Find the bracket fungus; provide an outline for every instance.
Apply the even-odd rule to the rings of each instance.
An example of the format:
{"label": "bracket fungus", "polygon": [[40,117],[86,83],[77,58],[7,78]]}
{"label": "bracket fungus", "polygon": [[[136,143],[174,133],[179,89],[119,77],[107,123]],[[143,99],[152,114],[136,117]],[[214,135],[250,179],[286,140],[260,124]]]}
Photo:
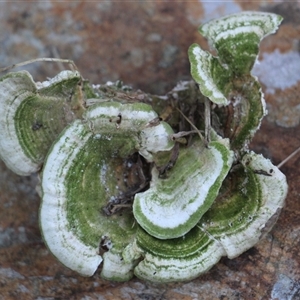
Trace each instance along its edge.
{"label": "bracket fungus", "polygon": [[135,240],[124,250],[123,255],[125,261],[130,262],[144,257],[134,270],[135,275],[143,279],[155,282],[167,282],[191,280],[210,269],[223,256],[233,258],[243,253],[257,243],[263,234],[269,231],[273,226],[279,211],[283,207],[285,198],[287,194],[287,185],[285,177],[269,160],[260,155],[250,152],[244,156],[241,165],[237,166],[225,180],[220,193],[210,208],[203,216],[196,226],[187,233],[178,238],[160,240],[139,227]]}
{"label": "bracket fungus", "polygon": [[[248,146],[266,112],[265,103],[259,82],[250,73],[257,58],[260,39],[276,31],[283,18],[275,14],[255,12],[243,12],[207,22],[199,29],[219,56],[214,56],[194,44],[188,49],[192,76],[199,86],[192,82],[181,83],[164,97],[144,94],[140,91],[132,94],[127,86],[123,90],[121,83],[85,87],[79,72],[64,71],[51,80],[40,84],[35,83],[27,71],[10,73],[0,79],[0,156],[7,166],[19,175],[26,175],[39,170],[41,177],[41,189],[40,226],[45,243],[57,259],[69,268],[85,276],[92,276],[101,264],[101,277],[109,280],[128,281],[134,274],[140,278],[156,282],[166,282],[190,280],[207,271],[224,256],[234,258],[255,245],[273,226],[283,205],[287,192],[286,177],[269,160],[248,150]],[[204,129],[206,140],[193,135]]]}
{"label": "bracket fungus", "polygon": [[[40,221],[44,239],[52,253],[65,265],[81,274],[91,276],[95,271],[102,260],[99,254],[99,245],[103,236],[110,240],[111,248],[106,255],[107,261],[103,266],[102,272],[107,279],[124,280],[128,279],[128,266],[121,261],[120,255],[124,248],[131,240],[136,228],[131,211],[124,211],[121,216],[106,216],[103,211],[107,203],[126,192],[126,186],[120,182],[123,175],[123,160],[137,151],[149,161],[155,160],[155,154],[164,151],[170,151],[175,143],[169,138],[173,131],[167,123],[161,121],[155,126],[147,126],[158,115],[147,105],[142,103],[128,104],[123,104],[115,102],[106,102],[91,107],[83,114],[83,120],[76,120],[65,129],[50,149],[43,168],[41,185],[42,189],[42,200],[40,212]],[[119,262],[112,273],[112,264],[116,265],[115,259]],[[154,150],[152,140],[157,143]]]}
{"label": "bracket fungus", "polygon": [[260,155],[250,152],[245,154],[240,164],[235,167],[225,181],[222,187],[222,190],[211,207],[198,224],[203,230],[220,242],[226,253],[229,258],[233,258],[243,253],[257,243],[263,234],[267,233],[274,224],[279,212],[283,206],[287,193],[287,184],[285,176],[282,172],[267,159]]}
{"label": "bracket fungus", "polygon": [[162,239],[168,239],[182,236],[191,230],[198,222],[202,216],[209,208],[215,199],[221,186],[223,181],[231,167],[233,160],[233,153],[229,148],[229,140],[220,139],[219,140],[210,142],[206,148],[204,142],[196,141],[189,147],[181,150],[175,165],[168,173],[166,178],[160,178],[158,170],[153,167],[150,187],[147,191],[136,194],[133,206],[134,217],[143,229],[153,236]]}
{"label": "bracket fungus", "polygon": [[199,45],[195,44],[191,45],[188,52],[191,65],[191,73],[194,79],[199,85],[200,91],[214,103],[221,106],[226,106],[231,104],[233,106],[234,114],[229,116],[229,121],[231,125],[228,130],[230,136],[232,148],[237,149],[242,149],[251,139],[258,128],[263,117],[266,113],[265,104],[261,88],[256,78],[251,75],[251,70],[257,58],[259,51],[259,42],[266,36],[275,32],[282,21],[282,17],[275,14],[259,12],[242,12],[211,21],[201,26],[199,30],[202,35],[207,38],[211,48],[217,52],[218,56],[214,56],[208,52],[201,49]]}
{"label": "bracket fungus", "polygon": [[0,156],[9,168],[19,175],[28,175],[39,170],[48,151],[52,143],[69,122],[79,117],[82,112],[82,105],[78,89],[78,84],[81,79],[79,72],[63,71],[59,74],[50,80],[42,83],[35,83],[30,75],[27,71],[11,72],[0,79],[1,102],[0,109],[0,130],[1,134],[0,145]]}

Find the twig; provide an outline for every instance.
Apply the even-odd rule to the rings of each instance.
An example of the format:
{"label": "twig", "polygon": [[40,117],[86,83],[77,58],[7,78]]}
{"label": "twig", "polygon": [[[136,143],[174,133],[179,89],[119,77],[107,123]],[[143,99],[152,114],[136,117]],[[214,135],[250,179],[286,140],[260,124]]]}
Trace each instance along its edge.
{"label": "twig", "polygon": [[176,108],[185,119],[192,127],[198,134],[202,141],[204,140],[204,139],[201,133],[197,127],[189,120],[179,108]]}
{"label": "twig", "polygon": [[205,107],[205,135],[206,143],[208,144],[210,141],[211,122],[211,110],[210,101],[209,99],[205,97],[204,101]]}
{"label": "twig", "polygon": [[74,62],[73,61],[68,59],[52,58],[35,58],[37,59],[33,59],[26,61],[20,63],[14,64],[10,66],[2,68],[0,68],[0,72],[4,72],[14,68],[23,66],[36,62],[54,62],[65,63],[69,64],[70,68],[74,71],[74,70],[78,71],[78,69]]}
{"label": "twig", "polygon": [[279,168],[280,168],[288,161],[292,158],[299,152],[300,152],[300,147],[293,152],[280,163],[276,166]]}

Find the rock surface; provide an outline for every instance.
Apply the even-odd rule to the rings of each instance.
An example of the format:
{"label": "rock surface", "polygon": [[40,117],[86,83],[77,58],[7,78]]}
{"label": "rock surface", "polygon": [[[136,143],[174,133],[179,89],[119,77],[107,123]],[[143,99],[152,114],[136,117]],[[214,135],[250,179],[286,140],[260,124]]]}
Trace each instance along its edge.
{"label": "rock surface", "polygon": [[[96,84],[120,79],[147,92],[162,94],[168,91],[180,80],[190,79],[187,49],[191,43],[196,42],[207,48],[206,41],[198,34],[197,29],[201,22],[230,13],[246,10],[261,10],[281,14],[285,19],[278,32],[264,40],[261,45],[261,64],[255,67],[254,73],[261,79],[269,112],[251,145],[251,149],[263,154],[277,164],[299,146],[300,114],[299,82],[300,66],[300,7],[298,2],[266,3],[266,1],[186,2],[121,2],[109,1],[89,2],[80,1],[68,2],[41,1],[35,3],[10,1],[0,3],[0,16],[2,21],[0,31],[1,55],[1,67],[37,57],[57,57],[73,59],[84,77]],[[185,299],[300,299],[300,178],[299,174],[300,160],[299,154],[282,167],[289,184],[289,192],[286,203],[273,230],[257,245],[236,259],[223,259],[205,275],[187,283],[170,284],[161,286],[134,279],[125,283],[115,283],[102,280],[97,274],[90,278],[81,277],[59,264],[46,248],[41,237],[38,221],[39,198],[34,190],[37,180],[35,176],[21,178],[5,168],[4,164],[0,162],[0,299],[105,299]],[[61,70],[59,64],[47,63],[37,63],[26,66],[36,80],[44,80],[47,76],[51,77]]]}

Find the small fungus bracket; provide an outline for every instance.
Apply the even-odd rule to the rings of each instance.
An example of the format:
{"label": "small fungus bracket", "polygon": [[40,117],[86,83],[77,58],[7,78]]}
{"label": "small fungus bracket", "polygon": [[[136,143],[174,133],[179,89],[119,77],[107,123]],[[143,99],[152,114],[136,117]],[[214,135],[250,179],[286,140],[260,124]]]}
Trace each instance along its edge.
{"label": "small fungus bracket", "polygon": [[[191,66],[191,73],[193,78],[199,85],[200,91],[214,103],[220,106],[226,106],[232,104],[235,114],[230,117],[229,135],[228,136],[231,140],[231,145],[233,149],[240,149],[245,147],[259,127],[263,116],[266,114],[265,103],[260,86],[256,78],[251,75],[251,70],[257,58],[259,51],[259,44],[262,38],[276,31],[283,18],[275,14],[259,12],[242,12],[211,21],[201,26],[199,32],[208,39],[209,44],[213,49],[217,51],[218,56],[214,56],[210,53],[201,49],[199,45],[195,44],[191,45],[188,52]],[[232,103],[232,99],[236,100]]]}
{"label": "small fungus bracket", "polygon": [[[0,121],[0,130],[1,134],[0,145],[0,157],[12,171],[20,175],[28,175],[39,170],[48,151],[52,143],[69,122],[82,114],[81,99],[77,98],[78,83],[81,79],[80,74],[76,71],[63,71],[55,77],[48,81],[41,83],[35,83],[30,74],[26,71],[9,73],[0,79],[0,90],[1,94],[0,109],[1,120]],[[77,104],[75,111],[70,102]]]}
{"label": "small fungus bracket", "polygon": [[[285,175],[266,158],[253,152],[246,153],[241,162],[224,182],[221,191],[213,204],[198,224],[203,230],[220,242],[229,258],[233,258],[243,253],[255,245],[260,239],[262,235],[271,229],[274,224],[274,220],[273,216],[278,214],[284,204],[288,189]],[[264,227],[268,224],[268,228]]]}
{"label": "small fungus bracket", "polygon": [[211,142],[206,149],[205,143],[197,139],[189,148],[181,149],[175,165],[168,173],[165,179],[160,178],[158,170],[153,168],[151,185],[147,191],[136,194],[133,206],[133,211],[135,218],[140,225],[145,230],[152,236],[162,239],[167,239],[179,237],[184,235],[196,225],[202,216],[209,208],[216,197],[223,181],[230,169],[233,161],[233,153],[229,148],[229,141],[221,139]]}

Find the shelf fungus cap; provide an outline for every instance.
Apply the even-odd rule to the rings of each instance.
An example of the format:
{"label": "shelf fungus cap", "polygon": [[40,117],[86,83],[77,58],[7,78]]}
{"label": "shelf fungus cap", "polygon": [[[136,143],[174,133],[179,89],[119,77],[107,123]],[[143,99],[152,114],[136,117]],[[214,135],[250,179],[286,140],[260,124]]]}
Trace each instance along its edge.
{"label": "shelf fungus cap", "polygon": [[[230,45],[234,40],[234,38],[239,37],[239,40],[244,39],[250,38],[252,35],[256,35],[258,37],[259,41],[269,34],[275,33],[283,19],[281,16],[273,13],[265,12],[247,11],[237,13],[228,15],[221,18],[215,19],[208,22],[204,24],[199,28],[199,32],[205,37],[206,37],[211,45],[214,49],[220,40],[228,40]],[[232,50],[238,48],[231,45]]]}
{"label": "shelf fungus cap", "polygon": [[39,170],[46,154],[53,141],[66,125],[70,121],[74,119],[71,109],[67,104],[70,95],[73,95],[81,76],[78,72],[66,71],[62,72],[52,79],[46,82],[38,84],[34,82],[30,74],[26,71],[9,73],[0,79],[0,91],[1,95],[0,102],[0,157],[11,170],[20,175],[28,175]]}
{"label": "shelf fungus cap", "polygon": [[208,235],[198,227],[196,226],[185,235],[179,238],[163,240],[155,238],[140,228],[138,229],[136,238],[133,243],[129,244],[125,249],[123,253],[123,257],[125,261],[136,261],[139,257],[139,262],[134,269],[134,274],[139,278],[153,282],[174,282],[191,280],[206,272],[219,261],[221,257],[225,255],[225,252],[218,242]]}
{"label": "shelf fungus cap", "polygon": [[188,52],[191,65],[191,73],[193,78],[199,85],[200,91],[213,102],[219,105],[229,105],[227,95],[231,88],[231,82],[233,77],[238,77],[247,74],[249,74],[257,58],[259,50],[259,43],[263,37],[275,32],[282,21],[282,17],[272,13],[256,12],[243,12],[234,14],[218,19],[210,21],[201,26],[199,30],[201,34],[207,38],[211,47],[217,50],[217,57],[201,49],[199,45],[195,44],[191,45]]}
{"label": "shelf fungus cap", "polygon": [[[75,120],[62,132],[51,148],[45,162],[42,175],[42,200],[40,212],[40,223],[44,239],[50,251],[66,266],[83,275],[89,276],[93,275],[100,263],[104,260],[101,276],[106,279],[120,281],[129,280],[133,275],[134,262],[127,263],[122,260],[121,254],[125,246],[129,244],[134,238],[137,226],[134,221],[131,209],[124,209],[121,215],[117,214],[107,215],[104,210],[108,205],[120,204],[119,200],[128,193],[129,182],[124,180],[124,172],[131,172],[125,159],[138,152],[141,148],[150,153],[154,149],[149,149],[141,142],[141,133],[157,115],[150,106],[142,103],[124,104],[113,102],[107,102],[92,106],[83,114],[83,120]],[[166,131],[159,130],[160,134],[168,136],[170,128],[166,125]],[[137,178],[134,183],[140,185],[139,178],[132,169],[132,176]],[[165,145],[169,150],[169,143]]]}
{"label": "shelf fungus cap", "polygon": [[174,142],[171,138],[173,131],[171,127],[168,123],[162,121],[154,122],[153,121],[158,119],[157,113],[149,105],[142,103],[128,104],[123,104],[116,102],[106,102],[94,107],[94,108],[86,111],[85,118],[92,128],[98,128],[109,135],[109,133],[123,134],[126,132],[135,137],[137,143],[135,146],[137,151],[149,162],[153,162],[157,153],[171,150],[174,146]]}
{"label": "shelf fungus cap", "polygon": [[141,227],[151,235],[161,239],[167,239],[179,237],[184,235],[196,225],[202,216],[209,208],[217,196],[222,183],[230,168],[233,160],[233,153],[229,148],[229,141],[226,139],[220,139],[217,141],[212,141],[206,149],[204,143],[199,140],[194,141],[192,146],[181,150],[175,165],[170,171],[165,178],[159,178],[159,174],[157,170],[153,168],[150,188],[146,191],[135,195],[133,207],[133,211],[135,218]]}
{"label": "shelf fungus cap", "polygon": [[199,88],[202,94],[210,99],[211,101],[220,106],[229,104],[229,102],[224,94],[225,84],[227,84],[227,80],[221,84],[217,81],[216,77],[219,76],[220,72],[223,71],[218,65],[217,59],[210,54],[206,51],[202,50],[198,44],[192,44],[189,48],[188,53],[191,66],[191,74],[194,80],[199,84]]}
{"label": "shelf fungus cap", "polygon": [[246,153],[241,162],[242,165],[236,167],[225,181],[220,194],[211,207],[203,217],[198,224],[199,227],[219,241],[229,258],[233,258],[243,253],[252,247],[273,227],[284,204],[288,189],[285,175],[266,158],[253,152]]}

